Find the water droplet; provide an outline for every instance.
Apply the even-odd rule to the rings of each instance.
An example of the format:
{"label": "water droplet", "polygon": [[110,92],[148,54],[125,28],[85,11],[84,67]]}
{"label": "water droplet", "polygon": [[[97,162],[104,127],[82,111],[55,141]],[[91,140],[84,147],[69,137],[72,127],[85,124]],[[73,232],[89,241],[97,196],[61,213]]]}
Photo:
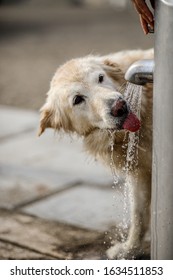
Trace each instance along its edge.
{"label": "water droplet", "polygon": [[116,132],[109,130],[108,131],[110,135],[110,148],[111,152],[110,159],[110,165],[112,173],[113,179],[113,184],[112,188],[115,188],[119,181],[119,178],[116,172],[116,169],[114,159],[114,133]]}

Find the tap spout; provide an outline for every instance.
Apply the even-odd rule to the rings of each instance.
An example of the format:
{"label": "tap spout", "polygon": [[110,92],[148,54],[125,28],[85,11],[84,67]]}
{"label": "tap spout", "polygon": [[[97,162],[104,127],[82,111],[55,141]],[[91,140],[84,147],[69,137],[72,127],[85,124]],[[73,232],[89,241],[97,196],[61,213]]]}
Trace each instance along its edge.
{"label": "tap spout", "polygon": [[144,85],[147,83],[153,83],[154,62],[154,60],[150,59],[149,59],[145,59],[137,61],[131,65],[128,69],[125,74],[125,79],[130,82],[134,84],[140,85]]}

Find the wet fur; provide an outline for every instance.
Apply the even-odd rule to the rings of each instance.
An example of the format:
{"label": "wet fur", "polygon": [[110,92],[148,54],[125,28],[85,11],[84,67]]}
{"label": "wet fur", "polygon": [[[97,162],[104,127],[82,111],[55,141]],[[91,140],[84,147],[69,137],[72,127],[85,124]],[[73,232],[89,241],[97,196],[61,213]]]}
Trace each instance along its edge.
{"label": "wet fur", "polygon": [[[124,144],[125,130],[118,131],[114,125],[113,120],[109,115],[109,110],[113,102],[115,103],[119,96],[123,96],[122,90],[125,85],[124,74],[128,67],[136,60],[153,57],[153,50],[143,51],[139,50],[133,51],[124,51],[106,56],[101,57],[97,56],[89,56],[82,58],[74,59],[59,67],[52,80],[45,105],[41,108],[41,115],[39,136],[43,133],[45,129],[49,127],[69,133],[76,133],[83,138],[83,142],[86,150],[95,157],[100,159],[108,165],[110,164],[110,137],[108,129],[114,129],[114,160],[117,171],[121,175],[123,175],[122,167],[125,166],[125,156],[126,150],[121,146]],[[151,178],[151,157],[152,135],[152,86],[147,85],[143,90],[141,113],[141,128],[139,134],[140,140],[138,150],[139,164],[130,171],[128,176],[129,188],[132,196],[131,207],[131,224],[127,240],[123,243],[114,244],[107,252],[109,259],[120,258],[132,259],[139,254],[141,247],[141,243],[148,228],[150,216]],[[85,104],[73,105],[73,99],[76,94],[81,94],[85,96]],[[103,85],[97,83],[97,75],[101,70],[106,77],[107,84]]]}

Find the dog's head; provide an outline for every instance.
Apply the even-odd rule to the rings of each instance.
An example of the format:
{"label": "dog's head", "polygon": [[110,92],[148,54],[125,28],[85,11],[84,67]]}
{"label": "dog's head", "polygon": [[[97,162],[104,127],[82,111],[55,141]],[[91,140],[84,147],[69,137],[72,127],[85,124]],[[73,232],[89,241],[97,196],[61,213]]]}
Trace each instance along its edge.
{"label": "dog's head", "polygon": [[125,82],[123,73],[118,65],[108,60],[103,60],[98,57],[89,56],[84,58],[75,59],[68,62],[59,68],[53,77],[49,91],[47,95],[47,100],[45,104],[41,109],[41,118],[39,136],[44,132],[46,128],[50,127],[58,130],[62,129],[66,132],[75,132],[80,135],[86,135],[95,129],[106,129],[119,130],[125,128],[135,132],[139,127],[139,123],[137,119],[130,111],[129,107],[119,90]]}

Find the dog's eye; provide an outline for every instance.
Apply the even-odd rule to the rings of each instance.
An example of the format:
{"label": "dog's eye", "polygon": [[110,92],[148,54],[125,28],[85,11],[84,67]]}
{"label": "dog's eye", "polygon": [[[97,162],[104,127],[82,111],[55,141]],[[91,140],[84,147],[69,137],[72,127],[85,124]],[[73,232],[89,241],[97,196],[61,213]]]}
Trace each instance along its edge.
{"label": "dog's eye", "polygon": [[78,95],[76,96],[75,96],[73,101],[73,105],[77,105],[83,102],[84,101],[84,97],[79,95]]}
{"label": "dog's eye", "polygon": [[99,75],[99,81],[98,79],[99,83],[102,83],[104,79],[104,75],[102,74]]}

